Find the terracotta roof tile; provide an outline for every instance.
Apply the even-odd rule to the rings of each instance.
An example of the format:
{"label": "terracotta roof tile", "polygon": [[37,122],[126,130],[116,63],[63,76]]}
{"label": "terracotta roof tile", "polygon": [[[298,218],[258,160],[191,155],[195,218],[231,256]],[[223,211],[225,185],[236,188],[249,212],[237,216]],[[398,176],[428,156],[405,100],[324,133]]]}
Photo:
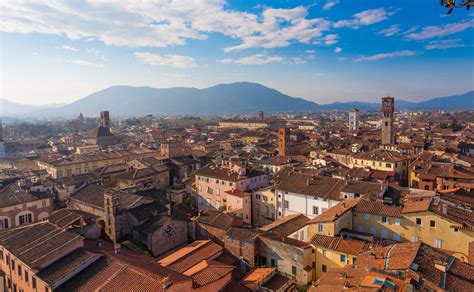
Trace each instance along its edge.
{"label": "terracotta roof tile", "polygon": [[356,212],[363,213],[386,216],[391,217],[401,218],[402,214],[402,207],[388,205],[381,202],[377,202],[369,200],[361,199],[354,209]]}

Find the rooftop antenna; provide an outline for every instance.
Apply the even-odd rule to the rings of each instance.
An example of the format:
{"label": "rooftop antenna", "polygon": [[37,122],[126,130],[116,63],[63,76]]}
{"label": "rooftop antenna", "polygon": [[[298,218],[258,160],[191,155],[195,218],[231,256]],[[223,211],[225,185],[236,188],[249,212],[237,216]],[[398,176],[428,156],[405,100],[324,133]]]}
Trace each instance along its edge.
{"label": "rooftop antenna", "polygon": [[390,97],[390,90],[388,88],[387,93],[387,97]]}

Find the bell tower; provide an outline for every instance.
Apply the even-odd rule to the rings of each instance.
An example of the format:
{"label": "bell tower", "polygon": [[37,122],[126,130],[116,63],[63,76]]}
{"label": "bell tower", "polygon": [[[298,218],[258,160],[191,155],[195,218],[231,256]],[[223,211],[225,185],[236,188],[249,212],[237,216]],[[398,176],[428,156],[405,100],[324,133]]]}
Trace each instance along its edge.
{"label": "bell tower", "polygon": [[381,139],[382,141],[382,145],[395,144],[395,136],[393,124],[394,122],[394,98],[388,96],[382,98],[381,117],[382,126],[381,124],[382,131],[382,135]]}
{"label": "bell tower", "polygon": [[110,190],[106,190],[104,194],[105,223],[105,232],[115,244],[120,237],[121,223],[120,217],[121,209],[121,200],[120,195],[116,192]]}
{"label": "bell tower", "polygon": [[280,156],[286,156],[288,155],[288,151],[289,135],[290,133],[288,128],[284,127],[286,128],[279,128],[278,135],[278,151]]}
{"label": "bell tower", "polygon": [[101,127],[110,128],[110,120],[109,111],[101,111],[100,114],[100,125]]}

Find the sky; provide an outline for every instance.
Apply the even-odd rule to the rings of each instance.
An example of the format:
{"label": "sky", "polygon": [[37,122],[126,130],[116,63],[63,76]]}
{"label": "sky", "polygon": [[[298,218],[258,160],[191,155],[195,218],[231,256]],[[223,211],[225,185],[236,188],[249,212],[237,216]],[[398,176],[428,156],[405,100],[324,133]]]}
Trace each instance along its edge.
{"label": "sky", "polygon": [[37,1],[3,0],[0,4],[0,97],[21,103],[36,104],[68,103],[113,85],[149,86],[159,88],[182,86],[203,88],[218,84],[242,81],[257,82],[290,95],[321,103],[356,100],[377,102],[388,92],[396,98],[414,101],[462,93],[474,89],[474,10],[457,9],[448,16],[437,0],[400,0],[236,1],[209,0],[107,1]]}

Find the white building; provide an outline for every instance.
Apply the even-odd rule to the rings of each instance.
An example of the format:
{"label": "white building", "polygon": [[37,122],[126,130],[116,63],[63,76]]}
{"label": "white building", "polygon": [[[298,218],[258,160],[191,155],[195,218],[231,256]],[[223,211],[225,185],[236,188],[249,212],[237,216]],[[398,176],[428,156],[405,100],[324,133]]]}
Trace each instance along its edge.
{"label": "white building", "polygon": [[384,190],[380,184],[371,183],[359,181],[350,181],[329,177],[315,176],[299,173],[293,173],[282,181],[275,189],[275,193],[277,198],[277,219],[290,215],[297,214],[302,214],[310,218],[313,218],[323,213],[328,209],[338,204],[339,202],[349,198],[354,198],[366,195],[380,196]]}

